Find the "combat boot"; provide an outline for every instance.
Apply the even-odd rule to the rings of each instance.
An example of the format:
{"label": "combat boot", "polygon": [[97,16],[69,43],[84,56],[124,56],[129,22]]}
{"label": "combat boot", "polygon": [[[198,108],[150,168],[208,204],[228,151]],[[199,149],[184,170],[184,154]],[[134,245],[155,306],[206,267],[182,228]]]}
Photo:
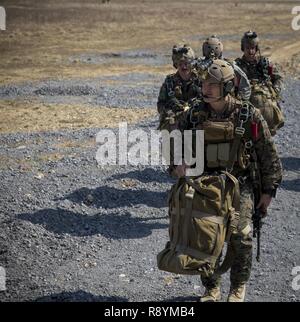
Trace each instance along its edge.
{"label": "combat boot", "polygon": [[221,294],[220,287],[218,286],[211,288],[206,288],[203,296],[201,296],[199,301],[202,302],[216,302],[221,300]]}
{"label": "combat boot", "polygon": [[247,284],[240,284],[237,286],[232,286],[230,287],[230,291],[227,300],[227,302],[244,302],[245,297],[246,285]]}

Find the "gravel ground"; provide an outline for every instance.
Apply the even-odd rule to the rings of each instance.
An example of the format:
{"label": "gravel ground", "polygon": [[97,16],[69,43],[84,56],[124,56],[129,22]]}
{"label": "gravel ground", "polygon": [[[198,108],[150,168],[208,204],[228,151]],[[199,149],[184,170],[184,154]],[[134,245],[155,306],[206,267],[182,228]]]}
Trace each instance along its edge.
{"label": "gravel ground", "polygon": [[27,83],[16,85],[10,85],[0,86],[0,98],[8,100],[23,99],[37,99],[44,103],[67,104],[77,103],[86,104],[93,106],[98,106],[130,108],[147,108],[156,105],[157,99],[157,94],[164,77],[149,73],[130,73],[125,75],[113,76],[107,76],[91,79],[65,80],[51,80],[34,83]]}
{"label": "gravel ground", "polygon": [[[167,193],[173,181],[167,176],[165,167],[143,166],[117,166],[99,167],[95,159],[97,148],[94,138],[99,128],[73,131],[44,132],[27,134],[0,134],[1,180],[0,195],[0,265],[5,267],[7,275],[7,290],[0,292],[0,301],[195,301],[203,290],[198,276],[181,276],[159,271],[156,266],[156,254],[163,248],[168,237],[168,223],[166,201]],[[275,137],[284,167],[284,180],[263,227],[261,264],[253,260],[253,269],[247,295],[247,301],[299,301],[300,293],[292,289],[292,268],[300,265],[299,188],[300,148],[298,123],[300,119],[298,104],[300,98],[299,81],[287,79],[284,95],[285,103],[286,127]],[[132,74],[117,77],[121,84],[100,87],[97,81],[84,86],[78,81],[53,81],[39,84],[0,88],[0,98],[28,97],[35,94],[45,99],[84,95],[84,99],[97,100],[95,105],[110,102],[112,107],[123,107],[135,102],[137,108],[150,105],[154,108],[161,78],[146,74]],[[142,128],[148,132],[157,127],[158,119],[154,117],[128,129]],[[228,274],[224,276],[223,293],[225,299],[229,288]],[[150,83],[146,86],[132,86],[136,80]],[[104,88],[110,98],[103,99]],[[124,83],[131,83],[130,92]]]}

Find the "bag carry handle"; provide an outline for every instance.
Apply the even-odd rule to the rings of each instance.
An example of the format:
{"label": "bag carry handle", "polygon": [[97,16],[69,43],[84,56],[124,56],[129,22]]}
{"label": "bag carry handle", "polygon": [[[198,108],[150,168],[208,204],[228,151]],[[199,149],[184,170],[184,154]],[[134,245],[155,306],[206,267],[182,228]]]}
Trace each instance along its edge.
{"label": "bag carry handle", "polygon": [[[238,213],[240,210],[240,195],[239,182],[237,178],[236,178],[231,174],[227,171],[221,171],[221,174],[225,174],[228,179],[233,183],[234,187],[234,194],[232,203],[234,208]],[[192,180],[194,179],[188,178],[186,176],[186,183],[195,189],[198,193],[203,194],[199,188],[199,186]],[[224,191],[222,191],[222,196],[224,193]],[[223,189],[224,189],[223,185],[222,188]]]}

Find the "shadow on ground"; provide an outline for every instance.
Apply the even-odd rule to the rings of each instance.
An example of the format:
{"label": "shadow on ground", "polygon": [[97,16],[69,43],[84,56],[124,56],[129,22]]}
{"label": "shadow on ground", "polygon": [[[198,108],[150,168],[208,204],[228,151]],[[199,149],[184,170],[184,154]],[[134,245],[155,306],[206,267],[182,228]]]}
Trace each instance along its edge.
{"label": "shadow on ground", "polygon": [[285,158],[281,158],[282,163],[284,170],[288,171],[299,170],[300,170],[300,158],[294,157],[283,157]]}
{"label": "shadow on ground", "polygon": [[137,189],[135,190],[127,188],[125,189],[118,189],[113,187],[101,186],[94,189],[90,189],[85,187],[78,189],[61,199],[67,199],[73,202],[78,203],[84,203],[88,205],[92,205],[98,207],[109,209],[113,208],[126,207],[126,206],[131,207],[138,204],[145,205],[149,207],[160,208],[167,207],[167,191],[163,192],[151,191],[143,189]]}
{"label": "shadow on ground", "polygon": [[36,299],[35,302],[127,302],[129,301],[125,298],[112,296],[110,297],[98,295],[96,295],[81,290],[74,292],[64,292],[50,295],[42,297]]}
{"label": "shadow on ground", "polygon": [[295,179],[291,180],[284,180],[281,185],[281,186],[283,189],[297,192],[300,192],[300,179]]}
{"label": "shadow on ground", "polygon": [[120,215],[116,213],[104,214],[99,214],[92,216],[85,215],[67,210],[59,208],[57,209],[45,209],[32,213],[24,213],[18,215],[18,219],[29,221],[33,224],[37,224],[42,226],[47,230],[53,233],[61,235],[67,233],[74,236],[80,236],[78,237],[100,234],[107,238],[118,239],[131,239],[142,238],[151,235],[153,229],[164,229],[168,227],[168,224],[157,223],[157,220],[162,219],[167,219],[167,213],[165,217],[155,217],[141,218],[133,217],[130,213],[126,212],[125,214]]}
{"label": "shadow on ground", "polygon": [[152,168],[147,168],[141,171],[137,170],[124,173],[125,174],[119,174],[113,175],[109,178],[112,179],[121,179],[128,178],[137,180],[144,183],[156,182],[161,183],[168,183],[172,184],[176,181],[175,180],[171,178],[167,171],[164,172],[159,170],[156,170]]}

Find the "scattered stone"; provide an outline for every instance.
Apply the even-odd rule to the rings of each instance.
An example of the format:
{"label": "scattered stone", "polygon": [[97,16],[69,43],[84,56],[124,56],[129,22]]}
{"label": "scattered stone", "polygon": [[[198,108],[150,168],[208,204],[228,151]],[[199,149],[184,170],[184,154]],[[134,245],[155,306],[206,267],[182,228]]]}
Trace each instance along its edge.
{"label": "scattered stone", "polygon": [[44,174],[40,172],[38,173],[33,177],[35,178],[40,180],[40,179],[44,178]]}

